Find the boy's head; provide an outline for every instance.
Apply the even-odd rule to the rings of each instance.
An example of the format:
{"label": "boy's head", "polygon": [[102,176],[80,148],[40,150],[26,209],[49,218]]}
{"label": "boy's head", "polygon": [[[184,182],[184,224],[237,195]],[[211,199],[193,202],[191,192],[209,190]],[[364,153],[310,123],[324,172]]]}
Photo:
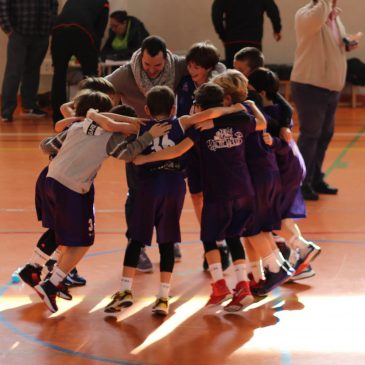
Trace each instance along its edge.
{"label": "boy's head", "polygon": [[258,49],[254,47],[244,47],[234,55],[234,59],[233,63],[235,69],[239,71],[247,77],[256,69],[264,66],[264,56],[262,52]]}
{"label": "boy's head", "polygon": [[78,86],[79,90],[88,89],[101,92],[108,95],[112,100],[114,105],[118,104],[118,100],[116,100],[116,94],[115,89],[112,83],[106,79],[102,77],[90,76],[92,77],[87,77],[79,82]]}
{"label": "boy's head", "polygon": [[219,85],[209,82],[202,85],[194,91],[195,100],[195,104],[203,110],[205,110],[212,107],[216,107],[223,106],[224,96],[224,91]]}
{"label": "boy's head", "polygon": [[173,92],[169,87],[165,86],[153,86],[149,91],[146,96],[147,102],[145,109],[146,114],[154,118],[167,118],[175,114],[175,96]]}
{"label": "boy's head", "polygon": [[246,77],[240,72],[236,70],[230,69],[223,73],[216,76],[212,79],[212,82],[218,85],[223,89],[224,93],[224,105],[230,105],[236,103],[243,102],[247,97],[248,91],[247,89],[248,85],[248,81]]}
{"label": "boy's head", "polygon": [[261,92],[265,92],[265,96],[270,100],[273,100],[274,95],[279,91],[279,87],[280,85],[278,76],[270,70],[266,68],[261,67],[254,71],[249,77],[249,82],[252,87],[259,93],[263,96]]}
{"label": "boy's head", "polygon": [[123,115],[131,117],[137,117],[137,114],[134,108],[128,105],[124,104],[120,105],[118,105],[112,108],[110,111],[112,113]]}
{"label": "boy's head", "polygon": [[206,41],[193,44],[189,50],[186,56],[186,62],[188,71],[194,81],[199,85],[207,81],[208,77],[208,73],[216,66],[219,61],[219,54],[217,48],[212,44]]}
{"label": "boy's head", "polygon": [[86,116],[87,112],[90,108],[96,109],[100,112],[108,112],[112,107],[112,102],[109,96],[99,91],[89,90],[90,89],[85,89],[80,91],[75,97],[74,100],[75,112],[75,116],[84,117]]}

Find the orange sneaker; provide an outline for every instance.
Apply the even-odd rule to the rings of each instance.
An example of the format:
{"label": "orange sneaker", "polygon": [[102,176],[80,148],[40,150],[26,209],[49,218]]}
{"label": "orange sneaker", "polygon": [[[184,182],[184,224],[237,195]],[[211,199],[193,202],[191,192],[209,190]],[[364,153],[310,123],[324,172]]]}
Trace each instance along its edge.
{"label": "orange sneaker", "polygon": [[224,308],[225,311],[230,312],[234,312],[239,311],[245,308],[249,305],[253,303],[254,299],[251,293],[249,281],[242,281],[238,282],[234,290],[234,294],[232,299]]}
{"label": "orange sneaker", "polygon": [[212,290],[213,290],[209,300],[206,305],[207,306],[215,306],[220,304],[227,300],[232,298],[232,294],[227,285],[224,279],[221,279],[216,282],[211,284],[212,286]]}

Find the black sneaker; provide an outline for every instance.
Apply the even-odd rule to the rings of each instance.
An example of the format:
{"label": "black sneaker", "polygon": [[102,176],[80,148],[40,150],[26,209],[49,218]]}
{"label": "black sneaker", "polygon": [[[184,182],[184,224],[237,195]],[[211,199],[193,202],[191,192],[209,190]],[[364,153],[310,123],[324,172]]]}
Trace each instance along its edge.
{"label": "black sneaker", "polygon": [[313,188],[315,191],[316,192],[320,194],[332,195],[336,195],[338,193],[338,189],[330,186],[329,184],[322,180],[320,182],[313,184]]}
{"label": "black sneaker", "polygon": [[34,109],[23,109],[23,110],[21,114],[23,117],[32,118],[43,118],[47,116],[47,113],[37,108],[32,108]]}
{"label": "black sneaker", "polygon": [[147,273],[152,272],[153,272],[153,265],[151,261],[146,253],[145,248],[143,248],[140,253],[139,259],[138,262],[136,269],[138,271]]}
{"label": "black sneaker", "polygon": [[71,270],[64,280],[64,284],[69,287],[82,286],[86,285],[86,279],[78,274],[78,272],[76,268],[72,269],[74,270]]}
{"label": "black sneaker", "polygon": [[58,285],[58,289],[57,296],[63,299],[68,300],[72,300],[72,296],[70,292],[69,291],[69,287],[67,286],[62,282]]}
{"label": "black sneaker", "polygon": [[37,293],[45,304],[46,304],[50,311],[54,313],[57,312],[58,308],[56,302],[56,297],[58,292],[58,288],[48,280],[47,280],[36,286],[34,288]]}
{"label": "black sneaker", "polygon": [[1,120],[2,122],[7,123],[11,122],[13,121],[13,117],[12,116],[2,115]]}
{"label": "black sneaker", "polygon": [[315,201],[319,200],[319,196],[315,190],[309,185],[303,185],[301,188],[301,190],[304,200],[311,201]]}
{"label": "black sneaker", "polygon": [[174,254],[175,262],[180,262],[182,258],[182,256],[179,244],[178,243],[174,243]]}
{"label": "black sneaker", "polygon": [[29,264],[27,264],[20,270],[18,274],[22,281],[33,288],[40,283],[41,279],[41,275],[42,269],[41,267],[36,267]]}

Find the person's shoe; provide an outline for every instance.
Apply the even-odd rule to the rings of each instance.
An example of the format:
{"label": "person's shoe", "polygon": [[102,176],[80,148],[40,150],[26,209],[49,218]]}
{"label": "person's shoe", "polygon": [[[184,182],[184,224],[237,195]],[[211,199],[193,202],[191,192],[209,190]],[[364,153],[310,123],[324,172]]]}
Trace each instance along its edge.
{"label": "person's shoe", "polygon": [[338,189],[330,186],[329,184],[322,180],[323,181],[313,184],[313,188],[315,191],[316,192],[320,194],[335,195],[338,193]]}
{"label": "person's shoe", "polygon": [[32,118],[43,118],[47,116],[47,113],[43,111],[38,108],[28,109],[24,109],[24,107],[21,114],[23,117]]}
{"label": "person's shoe", "polygon": [[70,272],[66,277],[64,281],[64,284],[69,287],[83,286],[86,285],[86,279],[78,274],[78,272],[76,268],[70,271]]}
{"label": "person's shoe", "polygon": [[11,116],[6,115],[2,115],[1,117],[1,121],[5,123],[9,123],[13,121],[13,117]]}
{"label": "person's shoe", "polygon": [[163,315],[165,316],[168,315],[169,307],[168,298],[164,298],[160,297],[161,298],[157,298],[153,306],[152,311],[154,314]]}
{"label": "person's shoe", "polygon": [[293,277],[293,269],[289,270],[285,267],[281,266],[278,272],[277,273],[271,272],[270,271],[266,269],[265,272],[265,277],[266,277],[265,281],[263,281],[261,285],[256,288],[251,288],[253,294],[257,296],[265,296],[275,288],[280,285],[287,281],[292,275]]}
{"label": "person's shoe", "polygon": [[140,254],[138,263],[136,269],[138,271],[147,273],[149,272],[153,272],[153,265],[151,261],[147,255],[145,249],[142,249]]}
{"label": "person's shoe", "polygon": [[302,185],[301,190],[303,197],[304,200],[311,201],[315,201],[319,200],[319,196],[315,190],[309,185]]}
{"label": "person's shoe", "polygon": [[299,258],[294,268],[295,270],[295,274],[298,275],[305,270],[309,265],[321,252],[321,248],[313,242],[309,241],[305,241],[307,242],[307,244],[305,248],[299,248]]}
{"label": "person's shoe", "polygon": [[58,290],[58,288],[48,280],[47,280],[37,285],[34,288],[37,293],[43,301],[47,306],[51,312],[55,313],[58,309],[56,302],[56,298]]}
{"label": "person's shoe", "polygon": [[235,289],[233,289],[234,292],[232,300],[224,307],[224,310],[228,312],[236,312],[241,310],[253,303],[254,299],[252,295],[248,281],[242,281],[237,283]]}
{"label": "person's shoe", "polygon": [[27,264],[20,270],[18,274],[22,281],[33,288],[40,283],[41,279],[41,275],[42,269],[41,267],[36,267],[29,264]]}
{"label": "person's shoe", "polygon": [[212,288],[212,293],[210,296],[210,298],[207,303],[206,306],[215,306],[220,304],[227,300],[232,298],[232,294],[227,285],[224,279],[221,279],[211,284]]}
{"label": "person's shoe", "polygon": [[180,246],[178,243],[174,243],[174,254],[175,262],[180,262],[182,260],[182,256]]}
{"label": "person's shoe", "polygon": [[68,300],[72,300],[72,296],[70,292],[69,291],[69,287],[67,286],[62,282],[58,285],[57,289],[58,288],[57,296],[63,299]]}
{"label": "person's shoe", "polygon": [[112,297],[112,301],[105,307],[104,312],[107,313],[115,313],[120,312],[122,308],[126,308],[132,305],[133,303],[133,296],[131,290],[123,290],[125,291],[116,292]]}
{"label": "person's shoe", "polygon": [[306,269],[301,272],[301,273],[293,275],[288,281],[289,282],[293,282],[299,280],[306,279],[312,277],[316,274],[314,270],[312,269],[311,265],[308,265]]}

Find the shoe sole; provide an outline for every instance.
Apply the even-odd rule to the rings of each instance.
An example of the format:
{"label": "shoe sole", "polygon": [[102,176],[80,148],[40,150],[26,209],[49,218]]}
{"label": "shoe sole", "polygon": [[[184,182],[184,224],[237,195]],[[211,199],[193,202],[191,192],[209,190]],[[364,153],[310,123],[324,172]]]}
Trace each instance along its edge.
{"label": "shoe sole", "polygon": [[168,314],[168,311],[165,311],[161,309],[152,309],[152,313],[156,315],[165,316],[169,315]]}
{"label": "shoe sole", "polygon": [[298,275],[301,273],[307,268],[310,263],[314,261],[321,252],[321,250],[320,248],[312,251],[305,257],[303,261],[298,267],[295,272],[293,276]]}
{"label": "shoe sole", "polygon": [[288,280],[288,282],[294,282],[299,280],[303,280],[309,278],[310,278],[316,275],[317,274],[313,271],[312,273],[305,276],[299,276],[304,273],[298,274],[298,277],[293,276],[293,277]]}
{"label": "shoe sole", "polygon": [[214,303],[207,303],[205,307],[208,308],[215,307],[220,305],[226,301],[231,299],[233,298],[233,294],[229,293],[231,294],[228,294],[218,302],[213,304]]}
{"label": "shoe sole", "polygon": [[117,308],[113,307],[109,308],[105,308],[104,311],[106,313],[117,313],[121,311],[121,309],[126,308],[127,308],[133,305],[133,301],[127,301],[120,304],[119,304]]}
{"label": "shoe sole", "polygon": [[86,281],[85,283],[82,283],[70,282],[69,279],[67,279],[64,284],[65,285],[68,287],[72,288],[73,287],[79,287],[84,286],[86,285]]}
{"label": "shoe sole", "polygon": [[57,296],[62,299],[70,301],[70,299],[71,301],[73,297],[71,295],[67,295],[60,291],[58,293],[57,291]]}
{"label": "shoe sole", "polygon": [[182,261],[182,257],[174,257],[174,261],[177,262],[181,262]]}
{"label": "shoe sole", "polygon": [[46,305],[51,312],[54,313],[58,311],[58,308],[54,308],[50,301],[49,300],[47,295],[43,289],[40,285],[36,285],[34,288],[34,289],[42,300]]}
{"label": "shoe sole", "polygon": [[247,298],[246,296],[242,302],[240,302],[240,305],[228,305],[224,307],[224,311],[231,313],[240,311],[244,309],[250,305],[254,302],[254,298],[252,295],[248,295]]}
{"label": "shoe sole", "polygon": [[153,273],[154,270],[152,269],[154,268],[146,269],[139,268],[137,266],[136,270],[140,272],[147,273]]}

